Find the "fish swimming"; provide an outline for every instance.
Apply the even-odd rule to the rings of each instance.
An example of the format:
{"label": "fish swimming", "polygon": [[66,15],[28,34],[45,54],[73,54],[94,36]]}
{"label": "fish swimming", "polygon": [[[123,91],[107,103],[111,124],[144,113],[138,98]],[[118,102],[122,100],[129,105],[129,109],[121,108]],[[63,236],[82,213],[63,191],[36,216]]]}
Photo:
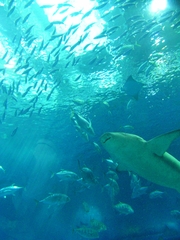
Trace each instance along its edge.
{"label": "fish swimming", "polygon": [[141,185],[141,181],[140,180],[136,174],[131,173],[130,177],[131,176],[130,186],[132,190],[131,198],[137,198],[147,193],[148,187],[146,186],[142,187]]}
{"label": "fish swimming", "polygon": [[56,173],[57,177],[61,180],[59,181],[76,181],[78,179],[78,175],[74,172],[66,170],[62,170]]}
{"label": "fish swimming", "polygon": [[117,168],[118,164],[114,162],[114,161],[110,159],[107,159],[105,160],[108,166],[108,168],[115,170]]}
{"label": "fish swimming", "polygon": [[135,213],[134,212],[133,208],[128,204],[126,203],[119,202],[118,204],[114,205],[114,208],[118,211],[120,215],[127,215]]}
{"label": "fish swimming", "polygon": [[129,134],[121,132],[109,132],[102,135],[100,140],[103,146],[107,151],[111,155],[112,159],[118,163],[116,170],[119,171],[131,171],[144,178],[156,184],[177,190],[180,194],[180,162],[173,156],[166,152],[170,145],[173,140],[180,136],[180,130],[176,130],[171,132],[158,136],[146,142],[143,138],[133,134]]}
{"label": "fish swimming", "polygon": [[139,94],[141,89],[143,85],[142,83],[138,82],[131,76],[129,76],[126,81],[122,89],[126,94],[136,100],[138,100]]}
{"label": "fish swimming", "polygon": [[108,194],[112,202],[114,202],[115,198],[115,196],[117,196],[119,192],[119,186],[117,182],[115,182],[117,181],[111,178],[109,178],[109,183],[105,185],[102,189],[103,192],[105,190]]}
{"label": "fish swimming", "polygon": [[83,133],[84,132],[88,134],[94,135],[95,134],[90,119],[89,121],[85,119],[85,118],[78,114],[74,112],[71,113],[71,118],[72,120],[79,129],[80,131],[81,129]]}
{"label": "fish swimming", "polygon": [[97,230],[91,227],[84,226],[78,227],[73,230],[81,236],[85,238],[91,239],[95,239],[99,238],[99,234]]}
{"label": "fish swimming", "polygon": [[66,194],[56,193],[58,194],[51,194],[45,198],[39,201],[40,202],[41,202],[48,205],[57,205],[55,206],[63,205],[71,200],[70,199]]}
{"label": "fish swimming", "polygon": [[84,182],[85,183],[89,185],[97,183],[97,180],[94,175],[92,171],[92,170],[87,167],[82,167],[84,168],[81,168],[82,175],[82,179]]}
{"label": "fish swimming", "polygon": [[7,16],[8,17],[14,12],[15,8],[15,6],[13,6],[12,9],[9,10]]}
{"label": "fish swimming", "polygon": [[175,217],[176,219],[180,219],[180,211],[178,210],[173,210],[170,212],[171,216]]}
{"label": "fish swimming", "polygon": [[3,167],[1,165],[0,167],[0,180],[3,176],[4,178],[5,172],[5,171]]}
{"label": "fish swimming", "polygon": [[116,172],[111,170],[108,170],[108,173],[107,171],[105,175],[109,178],[116,180],[119,178]]}
{"label": "fish swimming", "polygon": [[24,7],[25,8],[29,7],[34,1],[35,0],[31,0],[25,4]]}
{"label": "fish swimming", "polygon": [[136,186],[138,187],[134,187],[132,190],[131,198],[134,199],[134,198],[138,198],[143,195],[147,194],[148,187],[145,186],[145,187],[138,186],[140,187]]}
{"label": "fish swimming", "polygon": [[90,221],[90,223],[91,227],[99,232],[107,230],[107,229],[106,225],[102,222],[96,219],[92,218]]}
{"label": "fish swimming", "polygon": [[164,198],[162,197],[166,194],[165,193],[161,191],[156,190],[154,191],[149,194],[149,198],[151,199]]}
{"label": "fish swimming", "polygon": [[20,187],[12,185],[12,186],[5,187],[0,189],[0,197],[2,197],[6,198],[6,196],[11,195],[15,195],[15,193],[21,189],[23,188],[21,187]]}

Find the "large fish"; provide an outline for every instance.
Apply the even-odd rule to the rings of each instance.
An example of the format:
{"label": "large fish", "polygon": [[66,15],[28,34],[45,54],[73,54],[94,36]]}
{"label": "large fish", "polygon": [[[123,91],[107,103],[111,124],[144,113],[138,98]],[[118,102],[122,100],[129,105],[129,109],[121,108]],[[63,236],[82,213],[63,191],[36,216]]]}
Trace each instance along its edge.
{"label": "large fish", "polygon": [[136,135],[119,132],[110,132],[106,133],[101,136],[101,142],[103,146],[108,152],[111,156],[118,164],[117,171],[131,171],[148,180],[156,184],[174,189],[180,192],[180,162],[173,156],[166,152],[170,145],[173,140],[180,136],[180,130],[176,130],[156,137],[148,141],[146,141],[142,138]]}
{"label": "large fish", "polygon": [[21,187],[20,187],[12,185],[12,186],[5,187],[0,189],[0,197],[2,197],[6,198],[6,196],[11,195],[15,195],[15,193],[21,189],[23,188]]}
{"label": "large fish", "polygon": [[126,81],[122,89],[126,94],[136,100],[138,100],[140,91],[143,85],[142,83],[138,82],[131,76],[129,76]]}

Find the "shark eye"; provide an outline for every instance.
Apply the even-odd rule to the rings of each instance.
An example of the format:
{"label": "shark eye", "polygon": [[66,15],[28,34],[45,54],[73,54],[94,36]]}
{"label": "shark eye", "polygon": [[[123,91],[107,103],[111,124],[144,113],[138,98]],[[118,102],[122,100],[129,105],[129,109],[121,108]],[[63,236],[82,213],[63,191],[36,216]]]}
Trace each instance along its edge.
{"label": "shark eye", "polygon": [[112,138],[110,137],[109,137],[105,139],[104,142],[105,143]]}

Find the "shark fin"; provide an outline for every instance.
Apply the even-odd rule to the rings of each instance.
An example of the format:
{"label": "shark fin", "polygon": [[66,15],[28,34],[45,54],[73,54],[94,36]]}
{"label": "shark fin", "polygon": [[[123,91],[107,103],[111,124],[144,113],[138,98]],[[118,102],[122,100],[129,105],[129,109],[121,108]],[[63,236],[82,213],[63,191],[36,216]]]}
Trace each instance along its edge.
{"label": "shark fin", "polygon": [[156,155],[161,156],[166,152],[170,145],[172,141],[179,137],[180,135],[180,130],[176,130],[171,132],[170,132],[156,137],[148,141],[147,142],[147,143],[150,148]]}

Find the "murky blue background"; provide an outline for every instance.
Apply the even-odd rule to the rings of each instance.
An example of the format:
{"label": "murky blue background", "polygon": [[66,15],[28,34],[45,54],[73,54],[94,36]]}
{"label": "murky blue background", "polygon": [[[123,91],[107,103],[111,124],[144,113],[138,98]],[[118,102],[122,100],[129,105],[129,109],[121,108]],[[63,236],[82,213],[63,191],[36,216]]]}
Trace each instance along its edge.
{"label": "murky blue background", "polygon": [[[133,199],[130,185],[131,177],[128,172],[119,173],[117,182],[119,186],[119,193],[112,199],[104,187],[109,181],[107,176],[108,166],[106,160],[110,156],[101,147],[99,138],[106,131],[122,131],[138,135],[148,140],[156,136],[180,128],[180,99],[179,95],[180,83],[180,50],[179,46],[180,22],[180,1],[167,1],[166,7],[163,0],[158,2],[147,1],[122,0],[50,1],[32,1],[0,0],[0,164],[6,172],[0,174],[0,189],[13,185],[23,187],[14,194],[0,196],[0,239],[9,240],[59,239],[63,240],[90,238],[86,232],[83,237],[77,232],[77,228],[90,226],[90,220],[96,219],[105,225],[107,229],[98,233],[100,239],[112,240],[123,239],[180,239],[180,215],[172,217],[171,210],[180,211],[179,194],[174,190],[155,185],[140,178],[141,185],[149,187],[146,194]],[[60,182],[56,173],[63,169],[75,172],[81,179],[83,166],[90,168],[98,182],[84,187],[79,181],[71,182],[64,181]],[[54,193],[62,193],[70,197],[70,201],[64,204],[50,206],[39,201]],[[78,128],[72,119],[75,112],[92,124],[95,134],[89,134],[82,127]],[[120,201],[129,204],[135,212],[126,216],[119,214],[113,206]],[[180,160],[180,140],[176,139],[167,151]],[[149,194],[155,190],[162,191],[164,196],[150,199]],[[127,80],[130,75],[135,81],[128,85]],[[100,153],[94,143],[98,144],[101,149]]]}

